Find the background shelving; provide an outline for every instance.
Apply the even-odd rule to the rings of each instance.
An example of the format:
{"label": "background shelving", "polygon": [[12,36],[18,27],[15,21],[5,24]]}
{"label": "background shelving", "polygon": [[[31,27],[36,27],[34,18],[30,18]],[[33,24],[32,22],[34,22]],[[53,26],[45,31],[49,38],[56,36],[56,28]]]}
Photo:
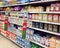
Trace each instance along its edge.
{"label": "background shelving", "polygon": [[[59,26],[60,26],[60,10],[59,9],[60,7],[59,7],[60,5],[59,4],[60,4],[60,1],[59,0],[49,0],[49,1],[36,1],[36,2],[28,2],[26,3],[26,2],[20,4],[12,4],[12,5],[9,5],[10,4],[6,5],[5,6],[3,5],[3,6],[0,6],[0,15],[2,20],[2,16],[7,16],[8,17],[8,21],[9,23],[8,23],[8,28],[7,31],[3,30],[1,32],[2,35],[4,35],[6,37],[8,36],[9,38],[7,39],[12,40],[13,42],[17,43],[19,46],[21,45],[21,46],[24,46],[24,48],[31,48],[31,46],[32,46],[30,42],[37,44],[37,46],[39,45],[39,46],[43,46],[41,48],[45,47],[44,48],[52,48],[52,47],[55,47],[55,48],[58,47],[57,44],[59,44],[59,43],[57,43],[57,41],[59,42],[60,40],[59,36],[60,36],[60,33],[59,32],[60,32],[60,27]],[[27,29],[26,29],[26,34],[25,35],[26,35],[26,38],[27,40],[24,39],[22,39],[22,27],[23,27],[24,20],[27,20]],[[1,22],[1,24],[4,24],[2,28],[0,24],[0,30],[3,28],[4,29],[5,24],[4,24],[5,22],[4,21],[5,21],[5,17],[4,17],[4,21],[3,21],[4,23]],[[48,19],[49,14],[51,15],[52,14],[54,15],[52,17],[50,16],[51,18],[49,18],[49,20]],[[53,25],[53,29],[51,30],[51,27],[50,26]],[[42,24],[45,24],[43,25],[45,27],[42,27]],[[57,46],[50,45],[53,44]],[[39,19],[39,17],[43,17]],[[51,24],[49,26],[46,25]],[[36,24],[33,24],[35,22]],[[38,28],[40,26],[41,28]],[[58,26],[58,29],[57,29],[57,26]],[[26,42],[28,40],[28,43]],[[21,8],[20,10],[19,8]],[[42,14],[42,16],[40,14]],[[41,21],[40,19],[42,19]],[[51,30],[50,32],[49,30]],[[42,42],[43,39],[43,42]],[[38,4],[36,5],[36,4]],[[57,9],[57,8],[59,8]],[[56,16],[54,17],[54,16]],[[52,18],[54,18],[52,19]],[[51,21],[51,20],[53,20]],[[48,27],[48,29],[47,28]],[[49,28],[50,27],[50,29]],[[17,35],[15,36],[15,35]],[[49,40],[51,40],[49,41]],[[39,10],[38,9],[39,9]],[[56,20],[55,20],[56,19]],[[38,23],[39,23],[39,24]],[[41,24],[40,23],[41,23]],[[39,24],[40,24],[40,25]],[[44,25],[45,25],[45,26]],[[46,26],[47,26],[47,27]],[[49,29],[49,30],[48,29]],[[58,30],[58,31],[57,30]],[[57,31],[57,32],[56,32]],[[40,42],[41,41],[41,42]],[[56,42],[55,41],[56,41]],[[53,43],[52,43],[53,42]],[[57,43],[57,44],[56,43]],[[59,47],[60,47],[60,46]]]}

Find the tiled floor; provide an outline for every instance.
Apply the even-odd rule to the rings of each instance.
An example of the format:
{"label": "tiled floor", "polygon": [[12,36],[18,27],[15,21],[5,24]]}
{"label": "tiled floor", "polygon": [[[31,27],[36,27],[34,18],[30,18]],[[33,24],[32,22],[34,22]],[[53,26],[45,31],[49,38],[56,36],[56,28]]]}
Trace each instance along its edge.
{"label": "tiled floor", "polygon": [[21,48],[19,47],[10,41],[4,37],[0,35],[0,48]]}

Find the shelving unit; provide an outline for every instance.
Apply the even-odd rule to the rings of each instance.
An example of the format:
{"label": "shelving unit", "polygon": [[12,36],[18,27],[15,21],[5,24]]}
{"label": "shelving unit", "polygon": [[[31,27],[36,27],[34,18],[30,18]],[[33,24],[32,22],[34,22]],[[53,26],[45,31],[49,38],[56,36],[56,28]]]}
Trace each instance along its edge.
{"label": "shelving unit", "polygon": [[53,0],[49,1],[43,1],[31,2],[20,4],[11,5],[1,6],[0,7],[4,7],[13,6],[24,5],[35,4],[40,3],[44,3],[49,2],[60,1],[58,0]]}
{"label": "shelving unit", "polygon": [[[27,12],[28,13],[34,14],[32,13],[36,14],[35,13],[41,14],[39,13],[43,13],[46,14],[44,13],[49,14],[60,14],[60,12]],[[26,12],[15,11],[0,11],[1,12],[6,12],[4,13],[9,12],[16,12],[20,13],[24,13]]]}
{"label": "shelving unit", "polygon": [[0,34],[12,42],[20,47],[25,48],[19,44],[15,41],[9,38],[5,35],[2,33]]}
{"label": "shelving unit", "polygon": [[49,31],[43,29],[33,28],[35,27],[30,27],[28,28],[34,29],[40,31],[42,31],[48,33],[55,35],[56,35],[60,36],[60,34],[55,32]]}
{"label": "shelving unit", "polygon": [[38,22],[50,24],[60,25],[60,23],[53,22],[43,21],[33,20],[29,20],[31,21]]}
{"label": "shelving unit", "polygon": [[34,41],[30,41],[41,46],[45,48],[49,48],[47,47],[46,46],[41,44]]}
{"label": "shelving unit", "polygon": [[[25,6],[25,5],[34,5],[34,4],[52,3],[52,2],[59,2],[59,0],[49,0],[49,1],[37,1],[37,2],[20,3],[22,4],[6,5],[6,6],[0,6],[0,8],[4,8],[4,7]],[[11,12],[15,12],[15,13],[23,13],[24,14],[24,13],[28,13],[28,14],[60,14],[60,11],[57,12],[55,10],[53,13],[51,10],[50,12],[44,11],[43,12],[0,11],[0,13],[11,13]],[[44,33],[52,34],[52,35],[60,36],[60,33],[57,32],[49,31],[44,29],[35,28],[35,27],[30,26],[29,27],[27,26],[27,28],[33,29],[32,30],[42,31]],[[45,23],[45,24],[52,24],[52,25],[57,25],[57,26],[60,26],[60,22],[57,23],[57,22],[49,22],[49,21],[39,21],[39,20],[33,20],[32,18],[31,20],[28,19],[27,21],[31,21],[31,22]],[[12,21],[9,21],[10,24],[15,24],[17,26],[23,27],[23,25],[18,23],[15,23],[19,21],[15,21],[20,18],[19,17],[13,16],[13,17],[8,16],[9,18],[8,19],[14,18],[15,22]],[[23,48],[26,48],[17,43],[18,43],[10,38],[8,38],[7,36],[1,32],[1,35],[2,35],[19,46]],[[45,48],[50,48],[45,45],[41,44],[40,43],[36,42],[34,40],[28,41],[36,44]],[[4,21],[4,20],[0,20],[0,21]],[[13,34],[16,34],[16,33],[13,33]],[[22,18],[23,20],[24,18]],[[33,35],[32,35],[33,38]],[[25,16],[23,15],[23,16]],[[42,37],[40,36],[40,37]],[[17,15],[18,16],[18,15]],[[29,15],[28,15],[29,16]],[[28,18],[28,17],[27,17]],[[15,20],[16,19],[16,20]],[[16,28],[17,28],[17,27]],[[15,29],[15,28],[14,28]],[[20,28],[21,29],[21,28]],[[16,29],[17,30],[17,29]],[[18,36],[18,35],[17,36]]]}

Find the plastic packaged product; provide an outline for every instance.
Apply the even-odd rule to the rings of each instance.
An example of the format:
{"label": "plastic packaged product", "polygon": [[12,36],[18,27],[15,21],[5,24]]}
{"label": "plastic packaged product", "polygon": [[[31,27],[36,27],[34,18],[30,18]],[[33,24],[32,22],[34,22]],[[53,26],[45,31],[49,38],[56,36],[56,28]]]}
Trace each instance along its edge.
{"label": "plastic packaged product", "polygon": [[50,6],[47,6],[46,8],[46,12],[50,12],[50,8],[51,10]]}
{"label": "plastic packaged product", "polygon": [[38,45],[34,44],[33,45],[32,43],[31,48],[38,48]]}
{"label": "plastic packaged product", "polygon": [[30,41],[26,40],[25,41],[25,48],[31,48],[31,46]]}
{"label": "plastic packaged product", "polygon": [[41,37],[40,43],[44,45],[45,43],[44,37]]}
{"label": "plastic packaged product", "polygon": [[48,24],[48,30],[50,31],[54,30],[51,28],[53,28],[51,24]]}
{"label": "plastic packaged product", "polygon": [[44,24],[44,29],[47,30],[48,28],[48,24]]}
{"label": "plastic packaged product", "polygon": [[27,18],[32,20],[32,14],[29,14],[28,16],[29,17]]}
{"label": "plastic packaged product", "polygon": [[60,48],[60,38],[57,38],[56,41],[56,48]]}
{"label": "plastic packaged product", "polygon": [[43,19],[43,15],[41,14],[39,14],[39,21],[42,21]]}
{"label": "plastic packaged product", "polygon": [[53,15],[52,14],[48,14],[48,21],[52,22],[53,20]]}
{"label": "plastic packaged product", "polygon": [[28,27],[32,27],[32,21],[28,21],[28,26],[27,24]]}
{"label": "plastic packaged product", "polygon": [[12,8],[8,7],[7,6],[6,11],[10,11],[10,9]]}
{"label": "plastic packaged product", "polygon": [[26,34],[28,34],[29,30],[29,28],[26,29]]}
{"label": "plastic packaged product", "polygon": [[38,33],[36,37],[38,38],[36,38],[38,43],[40,43],[41,37]]}
{"label": "plastic packaged product", "polygon": [[23,8],[20,6],[16,6],[18,7],[14,7],[15,12],[16,11],[19,11]]}
{"label": "plastic packaged product", "polygon": [[37,21],[35,24],[36,29],[37,28],[39,28],[39,23]]}
{"label": "plastic packaged product", "polygon": [[26,37],[26,31],[24,29],[22,32],[22,39],[25,39]]}
{"label": "plastic packaged product", "polygon": [[35,14],[32,14],[32,20],[35,20]]}
{"label": "plastic packaged product", "polygon": [[43,23],[40,23],[39,28],[42,29],[43,29],[44,25]]}
{"label": "plastic packaged product", "polygon": [[43,14],[43,21],[48,21],[48,14]]}
{"label": "plastic packaged product", "polygon": [[53,14],[53,22],[58,22],[59,15],[55,14],[54,16]]}
{"label": "plastic packaged product", "polygon": [[50,48],[55,48],[56,46],[56,37],[51,37],[50,40]]}
{"label": "plastic packaged product", "polygon": [[35,20],[38,20],[39,16],[39,14],[35,14]]}
{"label": "plastic packaged product", "polygon": [[25,3],[27,1],[25,0],[21,0],[21,3]]}
{"label": "plastic packaged product", "polygon": [[55,10],[57,12],[59,12],[60,10],[60,3],[56,3]]}
{"label": "plastic packaged product", "polygon": [[11,39],[15,41],[16,41],[16,37],[17,35],[11,32]]}
{"label": "plastic packaged product", "polygon": [[36,23],[34,22],[32,22],[32,27],[35,27],[36,25]]}
{"label": "plastic packaged product", "polygon": [[26,39],[29,40],[29,34],[26,34]]}
{"label": "plastic packaged product", "polygon": [[51,4],[51,11],[55,11],[56,4]]}
{"label": "plastic packaged product", "polygon": [[20,2],[21,4],[21,0],[17,0],[18,5]]}
{"label": "plastic packaged product", "polygon": [[33,41],[36,41],[36,35],[34,33],[33,37]]}
{"label": "plastic packaged product", "polygon": [[50,42],[49,38],[51,38],[47,36],[46,38],[45,36],[45,45],[48,47],[50,47]]}
{"label": "plastic packaged product", "polygon": [[25,0],[25,2],[30,2],[30,0]]}
{"label": "plastic packaged product", "polygon": [[18,29],[16,29],[16,35],[20,36],[18,35],[20,35],[20,30]]}
{"label": "plastic packaged product", "polygon": [[29,35],[31,35],[31,29],[29,29],[28,32]]}
{"label": "plastic packaged product", "polygon": [[0,2],[0,6],[3,6],[3,2]]}
{"label": "plastic packaged product", "polygon": [[31,41],[33,36],[31,35],[29,35],[29,41]]}
{"label": "plastic packaged product", "polygon": [[35,34],[34,33],[34,30],[32,28],[31,30],[31,35]]}
{"label": "plastic packaged product", "polygon": [[9,25],[8,21],[8,17],[7,16],[4,22],[5,26],[4,24],[4,30],[8,30],[8,23]]}
{"label": "plastic packaged product", "polygon": [[58,26],[57,25],[53,25],[53,32],[58,32]]}

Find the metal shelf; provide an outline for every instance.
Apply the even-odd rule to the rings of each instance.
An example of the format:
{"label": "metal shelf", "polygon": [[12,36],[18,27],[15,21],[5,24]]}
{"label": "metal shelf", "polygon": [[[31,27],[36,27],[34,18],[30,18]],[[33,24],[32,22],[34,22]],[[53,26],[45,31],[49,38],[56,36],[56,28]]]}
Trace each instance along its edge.
{"label": "metal shelf", "polygon": [[51,22],[43,21],[33,20],[29,20],[32,21],[37,22],[46,23],[51,24],[60,25],[60,23]]}
{"label": "metal shelf", "polygon": [[60,1],[58,0],[51,0],[49,1],[42,1],[32,2],[24,3],[12,5],[0,6],[1,7],[5,7],[12,6],[23,5],[33,4],[42,3],[49,2]]}
{"label": "metal shelf", "polygon": [[29,12],[32,13],[37,13],[40,14],[38,13],[50,14],[60,14],[60,12]]}
{"label": "metal shelf", "polygon": [[46,46],[39,43],[35,41],[30,41],[36,44],[45,48],[49,48],[47,47]]}
{"label": "metal shelf", "polygon": [[[60,14],[60,12],[27,12],[28,13],[32,13],[30,14],[36,13],[41,14],[39,13],[50,14]],[[17,11],[0,11],[1,12],[6,12],[4,13],[9,12],[15,12],[20,13],[24,13],[26,12]]]}
{"label": "metal shelf", "polygon": [[51,34],[60,36],[60,33],[56,33],[56,32],[49,31],[42,29],[40,29],[32,27],[27,27],[29,28],[37,30],[42,31],[46,33],[50,33]]}
{"label": "metal shelf", "polygon": [[25,48],[19,44],[15,41],[9,38],[5,35],[2,33],[0,34],[3,36],[14,43],[20,47]]}

